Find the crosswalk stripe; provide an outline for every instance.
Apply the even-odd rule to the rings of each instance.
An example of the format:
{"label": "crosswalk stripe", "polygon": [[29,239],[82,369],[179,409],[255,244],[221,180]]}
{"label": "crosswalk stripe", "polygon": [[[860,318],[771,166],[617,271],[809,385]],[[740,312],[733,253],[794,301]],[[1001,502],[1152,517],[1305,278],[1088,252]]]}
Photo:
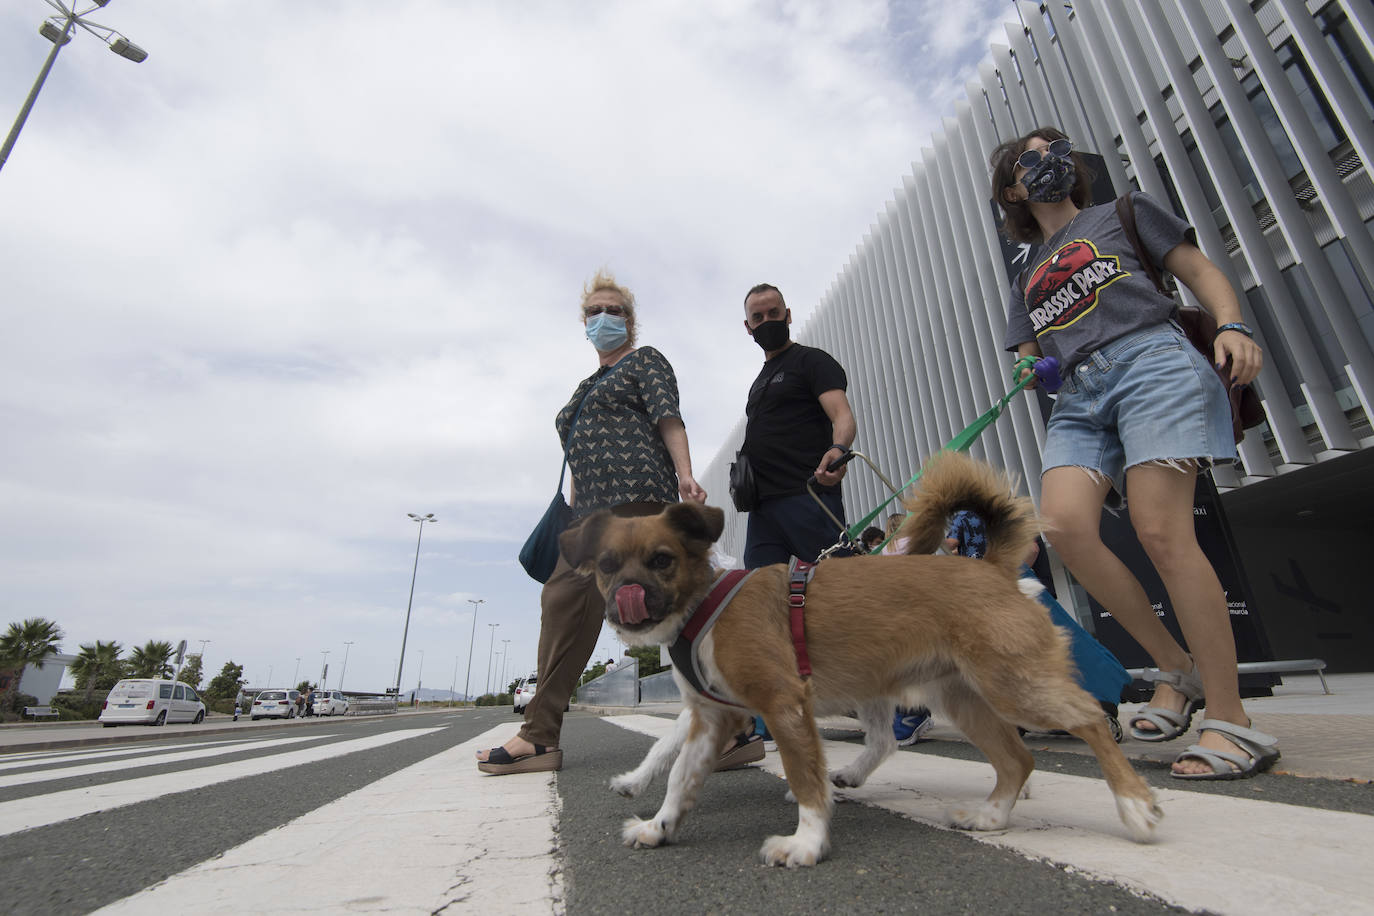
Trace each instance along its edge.
{"label": "crosswalk stripe", "polygon": [[[133,760],[123,759],[103,761],[5,776],[0,776],[0,788],[64,779],[119,770],[125,770],[214,757],[226,754],[296,744],[303,742],[321,740],[334,736],[325,734],[278,738],[247,742],[231,747],[218,746],[163,754]],[[145,753],[154,749],[144,748]]]}
{"label": "crosswalk stripe", "polygon": [[196,789],[235,779],[308,764],[354,752],[375,748],[438,731],[438,727],[385,732],[361,738],[273,755],[155,776],[142,777],[0,803],[0,836],[149,800],[174,793]]}
{"label": "crosswalk stripe", "polygon": [[[1155,790],[1166,815],[1154,845],[1129,842],[1103,780],[1037,770],[1031,777],[1031,798],[1018,802],[1007,830],[967,834],[978,841],[1013,850],[1027,857],[1069,865],[1095,879],[1146,892],[1185,908],[1227,914],[1317,914],[1366,911],[1374,893],[1366,858],[1374,840],[1374,817],[1264,801],[1169,789]],[[979,801],[991,790],[995,777],[989,764],[914,753],[898,753],[883,763],[862,788],[841,790],[840,797],[886,809],[928,824],[946,827],[945,810]],[[609,717],[604,721],[657,738],[672,731],[673,720],[641,715]],[[857,743],[823,741],[828,767],[839,768],[856,758],[862,749]],[[779,755],[769,753],[762,767],[775,776],[784,776]],[[831,837],[834,844],[844,843],[843,834]]]}
{"label": "crosswalk stripe", "polygon": [[130,747],[119,748],[109,745],[83,750],[65,750],[8,755],[0,758],[0,771],[32,766],[86,759],[92,759],[143,754],[154,754],[169,751],[226,744],[251,740],[246,738],[232,738],[212,741],[199,741],[168,745],[151,743]]}
{"label": "crosswalk stripe", "polygon": [[[190,900],[198,914],[353,912],[384,906],[388,911],[432,913],[460,900],[450,912],[561,913],[564,889],[556,855],[559,800],[552,772],[494,777],[477,772],[472,754],[509,736],[510,725],[501,725],[471,740],[390,775],[97,912],[103,914],[138,914],[184,910]],[[379,850],[406,850],[403,856],[383,869],[378,867]]]}

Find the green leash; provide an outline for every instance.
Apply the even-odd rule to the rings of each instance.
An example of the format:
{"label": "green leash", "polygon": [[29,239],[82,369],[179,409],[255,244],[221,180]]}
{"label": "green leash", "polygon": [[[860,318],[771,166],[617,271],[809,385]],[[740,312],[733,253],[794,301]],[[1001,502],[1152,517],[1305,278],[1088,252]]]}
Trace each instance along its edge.
{"label": "green leash", "polygon": [[[1032,368],[1037,360],[1033,357],[1026,356],[1019,359],[1012,368],[1012,378],[1015,382],[1014,386],[984,413],[948,442],[941,451],[967,451],[987,427],[993,424],[1000,416],[1010,401],[1037,377],[1032,373],[1028,373],[1023,378],[1017,379],[1023,370]],[[845,533],[848,539],[857,543],[858,536],[875,519],[905,490],[918,481],[924,472],[922,467],[906,483],[861,520],[848,528]],[[895,533],[886,538],[870,553],[879,553],[895,537]]]}

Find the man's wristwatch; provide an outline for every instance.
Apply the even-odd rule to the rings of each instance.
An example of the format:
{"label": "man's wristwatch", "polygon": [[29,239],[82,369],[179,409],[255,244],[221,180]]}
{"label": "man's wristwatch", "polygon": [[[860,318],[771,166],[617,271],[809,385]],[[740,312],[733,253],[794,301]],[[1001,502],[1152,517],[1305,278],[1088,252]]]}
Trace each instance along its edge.
{"label": "man's wristwatch", "polygon": [[1220,326],[1213,338],[1213,344],[1220,334],[1227,331],[1235,331],[1241,333],[1247,337],[1253,339],[1254,333],[1252,329],[1246,324],[1242,322],[1232,322]]}

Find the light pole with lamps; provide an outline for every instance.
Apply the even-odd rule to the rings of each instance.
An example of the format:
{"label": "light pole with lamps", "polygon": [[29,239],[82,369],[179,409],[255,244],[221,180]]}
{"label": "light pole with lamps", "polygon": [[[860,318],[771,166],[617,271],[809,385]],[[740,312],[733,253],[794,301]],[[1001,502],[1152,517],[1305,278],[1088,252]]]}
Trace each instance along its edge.
{"label": "light pole with lamps", "polygon": [[338,688],[342,691],[344,684],[344,677],[346,674],[346,667],[349,654],[349,648],[354,643],[351,641],[345,641],[344,644],[346,646],[345,657],[341,671],[338,686]]}
{"label": "light pole with lamps", "polygon": [[321,650],[322,658],[322,671],[319,688],[321,691],[327,688],[327,656],[331,650]]}
{"label": "light pole with lamps", "polygon": [[412,573],[412,580],[408,602],[400,656],[397,668],[397,676],[395,688],[395,692],[399,700],[406,643],[408,636],[408,627],[411,613],[421,539],[423,532],[423,527],[426,522],[438,522],[432,512],[422,516],[412,513],[406,513],[409,518],[419,523],[419,533],[417,537],[417,544]]}
{"label": "light pole with lamps", "polygon": [[489,648],[489,665],[487,675],[486,688],[485,693],[491,693],[490,682],[491,672],[492,654],[494,650],[494,636],[495,628],[499,627],[500,623],[489,623],[488,625],[491,630],[491,642]]}
{"label": "light pole with lamps", "polygon": [[503,639],[503,661],[501,679],[499,686],[503,689],[509,684],[508,677],[509,645],[510,639]]}
{"label": "light pole with lamps", "polygon": [[301,657],[296,657],[296,666],[293,675],[292,683],[289,685],[288,689],[295,689],[299,682],[298,678],[299,672],[299,666],[302,659]]}
{"label": "light pole with lamps", "polygon": [[110,0],[92,0],[96,4],[83,12],[76,12],[75,1],[70,9],[60,0],[46,0],[49,6],[59,11],[61,15],[51,16],[42,23],[38,32],[54,44],[0,151],[0,168],[4,166],[62,46],[69,42],[74,26],[95,35],[107,44],[112,52],[136,63],[147,59],[148,53],[114,30],[86,20],[86,16],[107,4]]}
{"label": "light pole with lamps", "polygon": [[484,603],[484,599],[465,599],[474,606],[472,632],[470,639],[470,648],[467,669],[465,676],[465,700],[470,699],[469,689],[470,685],[470,672],[473,649],[475,641],[475,628],[477,620],[477,613],[478,605]]}

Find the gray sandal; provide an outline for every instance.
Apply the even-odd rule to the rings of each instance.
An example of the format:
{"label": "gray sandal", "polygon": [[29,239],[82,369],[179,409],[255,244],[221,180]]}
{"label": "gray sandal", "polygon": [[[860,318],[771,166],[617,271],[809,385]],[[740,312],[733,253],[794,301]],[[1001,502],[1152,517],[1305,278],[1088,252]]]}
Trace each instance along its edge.
{"label": "gray sandal", "polygon": [[[1143,672],[1142,679],[1151,682],[1164,683],[1185,697],[1185,705],[1181,712],[1161,707],[1145,706],[1127,721],[1132,737],[1145,742],[1161,742],[1176,739],[1189,730],[1193,713],[1205,705],[1203,686],[1195,664],[1190,672],[1150,670]],[[1155,726],[1153,730],[1142,730],[1137,727],[1138,722],[1147,722]]]}
{"label": "gray sandal", "polygon": [[1245,752],[1240,754],[1191,745],[1178,756],[1177,762],[1192,757],[1211,766],[1211,773],[1185,774],[1170,772],[1174,778],[1197,780],[1230,780],[1248,778],[1269,769],[1280,756],[1276,737],[1259,731],[1222,720],[1204,719],[1199,726],[1199,732],[1216,731]]}

